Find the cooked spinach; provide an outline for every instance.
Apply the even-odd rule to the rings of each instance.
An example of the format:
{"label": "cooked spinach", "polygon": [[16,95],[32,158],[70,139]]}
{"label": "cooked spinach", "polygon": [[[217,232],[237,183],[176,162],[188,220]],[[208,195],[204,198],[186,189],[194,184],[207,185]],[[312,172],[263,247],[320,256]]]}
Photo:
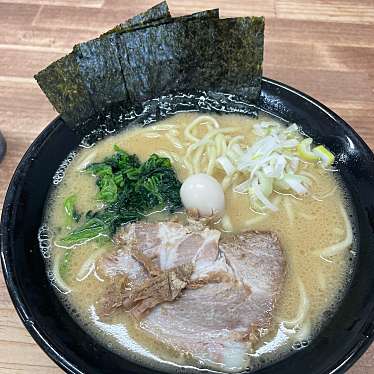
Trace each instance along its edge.
{"label": "cooked spinach", "polygon": [[79,222],[81,216],[78,212],[76,208],[76,202],[77,198],[76,195],[69,195],[64,201],[64,208],[66,216],[66,225],[70,226],[74,221]]}
{"label": "cooked spinach", "polygon": [[182,206],[179,193],[181,184],[177,177],[169,159],[160,157],[155,154],[151,155],[147,161],[142,164],[136,155],[130,155],[119,147],[114,146],[115,153],[110,157],[106,158],[103,162],[90,164],[85,171],[96,177],[96,184],[98,188],[97,198],[106,204],[104,208],[95,212],[90,211],[86,213],[84,223],[67,234],[60,242],[63,245],[70,247],[94,238],[105,236],[112,236],[121,225],[139,220],[152,211],[165,209],[170,212],[174,212]]}
{"label": "cooked spinach", "polygon": [[59,273],[62,279],[65,281],[67,276],[69,272],[71,267],[71,263],[73,252],[71,249],[66,249],[61,258],[59,266]]}

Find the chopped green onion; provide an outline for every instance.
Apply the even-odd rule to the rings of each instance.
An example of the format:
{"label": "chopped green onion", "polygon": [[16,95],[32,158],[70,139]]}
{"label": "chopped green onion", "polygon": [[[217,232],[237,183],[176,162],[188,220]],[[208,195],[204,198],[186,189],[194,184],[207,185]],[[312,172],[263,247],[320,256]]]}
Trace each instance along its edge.
{"label": "chopped green onion", "polygon": [[300,174],[300,165],[302,161],[314,163],[321,161],[323,166],[330,166],[334,161],[334,155],[323,146],[318,146],[312,149],[313,138],[303,138],[296,123],[286,127],[279,124],[261,122],[253,125],[253,132],[259,138],[253,144],[244,149],[238,144],[234,144],[226,150],[224,154],[217,158],[216,162],[226,174],[225,178],[235,175],[243,175],[246,179],[233,188],[233,192],[248,194],[253,208],[260,209],[268,209],[276,211],[277,207],[268,199],[275,189],[284,192],[298,194],[308,194],[312,180]]}
{"label": "chopped green onion", "polygon": [[326,166],[330,166],[334,163],[335,159],[335,156],[327,149],[322,145],[319,145],[313,149],[313,153],[322,161],[323,166],[328,167]]}
{"label": "chopped green onion", "polygon": [[313,141],[313,139],[309,138],[307,138],[303,140],[296,146],[297,154],[301,159],[306,161],[313,162],[318,161],[319,157],[311,150],[311,145]]}

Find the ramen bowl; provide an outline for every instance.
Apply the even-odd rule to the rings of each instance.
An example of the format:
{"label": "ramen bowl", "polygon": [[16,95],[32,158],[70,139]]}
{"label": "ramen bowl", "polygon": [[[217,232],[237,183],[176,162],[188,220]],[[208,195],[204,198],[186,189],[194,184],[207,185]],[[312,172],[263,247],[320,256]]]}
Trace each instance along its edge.
{"label": "ramen bowl", "polygon": [[[5,280],[14,305],[23,323],[33,338],[54,361],[68,373],[156,373],[157,371],[138,365],[112,352],[84,331],[64,308],[57,297],[47,276],[43,258],[39,248],[38,231],[42,221],[44,205],[56,171],[69,154],[79,145],[92,129],[78,133],[67,126],[61,118],[57,117],[45,129],[32,144],[20,162],[9,185],[2,212],[1,241],[1,258]],[[363,353],[372,341],[374,336],[374,273],[372,269],[374,264],[374,157],[370,149],[348,124],[327,108],[312,98],[290,87],[263,77],[259,108],[283,119],[300,124],[303,131],[319,143],[324,144],[338,156],[338,168],[345,186],[350,195],[356,218],[357,252],[351,282],[340,305],[319,333],[308,346],[280,360],[254,372],[258,373],[334,373],[346,371]],[[157,105],[149,111],[136,119],[144,124],[165,117],[180,109],[177,104],[187,96],[173,96],[167,110],[163,112]],[[240,113],[243,102],[230,103],[232,110]],[[183,109],[196,110],[192,102],[189,107],[184,101]],[[205,103],[203,109],[209,109],[209,103]],[[215,106],[215,112],[223,110]]]}

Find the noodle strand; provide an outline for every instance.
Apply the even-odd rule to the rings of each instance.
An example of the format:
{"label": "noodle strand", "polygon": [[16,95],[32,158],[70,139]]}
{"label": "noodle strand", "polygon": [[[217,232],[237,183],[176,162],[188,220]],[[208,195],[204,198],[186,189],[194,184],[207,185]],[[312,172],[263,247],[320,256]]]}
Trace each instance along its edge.
{"label": "noodle strand", "polygon": [[314,253],[317,255],[322,258],[326,257],[330,257],[335,255],[346,249],[352,245],[353,241],[353,236],[352,227],[348,216],[345,209],[344,208],[342,204],[340,208],[344,220],[346,236],[344,240],[338,243],[332,245],[323,249],[323,250]]}

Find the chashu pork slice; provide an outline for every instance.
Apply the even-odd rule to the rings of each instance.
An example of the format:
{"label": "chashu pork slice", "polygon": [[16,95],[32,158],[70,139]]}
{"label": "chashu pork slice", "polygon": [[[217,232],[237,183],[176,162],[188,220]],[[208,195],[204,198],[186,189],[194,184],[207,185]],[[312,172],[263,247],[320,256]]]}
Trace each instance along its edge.
{"label": "chashu pork slice", "polygon": [[[104,257],[100,263],[101,272],[109,276],[121,274],[131,280],[131,286],[127,286],[120,299],[112,297],[113,289],[109,291],[105,302],[107,306],[111,304],[112,310],[129,305],[133,307],[132,313],[139,321],[139,326],[157,339],[181,352],[191,355],[202,365],[230,372],[242,370],[248,366],[250,349],[260,334],[270,326],[272,311],[282,286],[285,274],[285,263],[283,253],[276,235],[269,232],[247,232],[220,238],[220,231],[206,228],[200,229],[171,222],[137,223],[129,225],[117,238],[122,248],[110,256]],[[179,288],[174,289],[172,282],[159,281],[181,272],[181,266],[191,266],[187,277],[184,271],[184,279],[178,279]],[[142,266],[141,271],[126,268],[125,263],[130,264],[131,260],[137,262],[136,267]],[[143,298],[138,305],[131,302],[140,290]],[[154,288],[158,281],[164,285],[165,291]],[[116,273],[114,269],[115,262],[119,265]],[[145,291],[148,287],[149,296]]]}

